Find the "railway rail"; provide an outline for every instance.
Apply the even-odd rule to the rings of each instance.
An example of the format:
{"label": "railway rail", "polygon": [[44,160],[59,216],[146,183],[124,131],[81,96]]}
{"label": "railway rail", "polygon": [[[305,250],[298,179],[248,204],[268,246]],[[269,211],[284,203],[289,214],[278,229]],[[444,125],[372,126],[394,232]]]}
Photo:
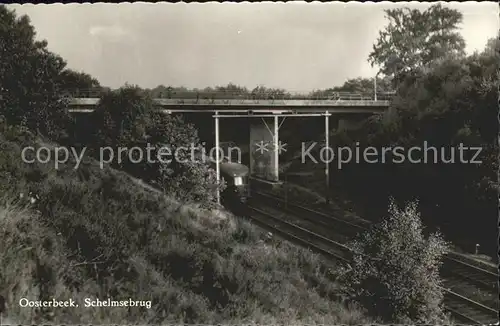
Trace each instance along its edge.
{"label": "railway rail", "polygon": [[[331,259],[339,260],[345,263],[349,261],[352,256],[352,251],[342,243],[331,239],[326,236],[276,217],[272,214],[252,206],[248,206],[252,213],[250,217],[265,227],[273,230],[277,233],[292,241],[307,247]],[[467,323],[479,324],[490,323],[498,321],[498,310],[489,306],[471,299],[448,288],[443,288],[445,295],[444,301],[446,308],[456,319]],[[446,256],[445,263],[448,278],[453,282],[457,281],[468,282],[480,287],[490,290],[495,289],[499,277],[494,273],[463,262],[451,256]],[[359,232],[367,229],[370,224],[360,225],[345,218],[332,216],[322,212],[318,212],[300,205],[288,203],[285,212],[295,215],[300,214],[302,218],[314,218],[315,223],[322,227],[335,225],[337,231],[352,237]],[[285,202],[281,198],[268,194],[253,192],[258,198],[274,205],[279,204],[283,210]],[[306,217],[303,213],[308,213]]]}
{"label": "railway rail", "polygon": [[[285,204],[284,200],[276,196],[260,192],[253,192],[253,194],[268,202],[276,203],[290,212],[297,214],[305,218],[314,218],[314,222],[322,225],[328,227],[334,226],[345,235],[354,236],[360,232],[367,230],[370,226],[370,222],[356,222],[345,217],[335,216],[322,212],[317,211],[307,207],[289,202]],[[461,260],[454,253],[450,253],[445,256],[445,262],[447,270],[453,270],[454,275],[466,281],[474,283],[477,286],[486,290],[496,290],[498,283],[498,274],[486,269],[473,265]]]}

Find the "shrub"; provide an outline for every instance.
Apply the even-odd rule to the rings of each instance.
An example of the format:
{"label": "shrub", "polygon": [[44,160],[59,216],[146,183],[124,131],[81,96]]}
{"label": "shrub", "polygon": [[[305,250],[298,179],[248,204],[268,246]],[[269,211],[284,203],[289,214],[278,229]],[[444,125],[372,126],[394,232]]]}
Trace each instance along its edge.
{"label": "shrub", "polygon": [[439,233],[435,233],[425,238],[416,202],[409,203],[404,210],[399,209],[391,198],[388,217],[354,241],[351,246],[355,252],[352,264],[352,269],[342,277],[343,289],[350,299],[357,301],[371,312],[390,322],[435,324],[443,321],[445,317],[443,310],[443,295],[439,273],[442,257],[447,250],[447,245],[442,239]]}
{"label": "shrub", "polygon": [[[100,148],[111,147],[115,153],[110,166],[123,170],[132,175],[158,187],[168,194],[184,202],[200,202],[204,208],[213,206],[216,196],[216,178],[214,172],[210,170],[208,165],[203,163],[197,158],[192,158],[190,148],[199,146],[200,142],[196,129],[190,124],[185,123],[180,117],[168,115],[157,111],[149,97],[142,94],[137,87],[126,86],[116,91],[105,93],[101,99],[100,103],[89,119],[90,125],[84,127],[84,121],[80,122],[78,142],[88,147],[90,153],[97,159],[100,154]],[[134,147],[141,148],[144,155],[139,162],[130,160],[128,153],[124,155],[117,153],[119,147],[130,149]],[[162,156],[162,160],[172,160],[168,163],[161,163],[156,155],[161,147],[169,149],[170,157]],[[88,129],[93,130],[89,138]]]}

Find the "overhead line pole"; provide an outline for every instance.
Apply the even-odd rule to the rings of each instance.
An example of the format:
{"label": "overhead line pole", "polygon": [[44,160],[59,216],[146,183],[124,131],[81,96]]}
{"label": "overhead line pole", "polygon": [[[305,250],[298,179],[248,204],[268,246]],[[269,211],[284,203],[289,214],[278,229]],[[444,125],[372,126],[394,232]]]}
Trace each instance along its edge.
{"label": "overhead line pole", "polygon": [[374,100],[377,101],[377,80],[378,76],[380,73],[380,71],[378,71],[374,79]]}
{"label": "overhead line pole", "polygon": [[274,167],[275,181],[279,181],[279,130],[279,123],[278,116],[277,114],[274,118],[274,138],[273,136],[274,144]]}
{"label": "overhead line pole", "polygon": [[215,114],[215,133],[216,153],[216,178],[217,190],[216,194],[217,200],[217,204],[220,204],[220,163],[219,142],[219,120],[218,111],[216,111]]}
{"label": "overhead line pole", "polygon": [[[329,165],[329,156],[325,163],[325,174],[326,192],[325,196],[326,200],[326,204],[329,205],[330,201],[330,186]],[[330,113],[327,111],[325,111],[325,143],[327,151],[327,153],[330,153],[329,138],[329,119]]]}

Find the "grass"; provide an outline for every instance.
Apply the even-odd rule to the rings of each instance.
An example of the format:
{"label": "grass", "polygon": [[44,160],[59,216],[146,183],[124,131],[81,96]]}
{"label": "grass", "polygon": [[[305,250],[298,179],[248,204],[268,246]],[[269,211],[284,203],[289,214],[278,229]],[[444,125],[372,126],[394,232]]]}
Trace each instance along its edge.
{"label": "grass", "polygon": [[287,183],[273,189],[273,193],[278,196],[285,198],[287,196],[289,200],[300,205],[300,204],[322,210],[327,210],[357,220],[367,223],[368,221],[360,217],[354,209],[352,203],[348,201],[344,198],[331,192],[330,203],[326,205],[325,189],[324,180],[316,180],[319,178],[313,177],[307,177],[291,180]]}
{"label": "grass", "polygon": [[[35,142],[39,145],[47,145],[32,135],[9,132],[0,133],[0,178],[5,181],[0,187],[0,294],[7,300],[7,312],[3,317],[20,324],[48,322],[55,323],[179,323],[338,324],[362,324],[375,322],[356,307],[331,298],[337,294],[337,289],[320,258],[309,251],[276,239],[267,239],[264,231],[222,210],[204,211],[194,204],[185,205],[141,186],[126,174],[109,168],[100,169],[97,162],[88,159],[75,171],[71,161],[55,171],[52,164],[25,164],[20,161],[21,146]],[[151,300],[152,308],[84,308],[84,298]],[[34,300],[74,299],[81,307],[47,310],[21,308],[17,303],[22,297]],[[31,191],[38,199],[34,204],[25,199]],[[19,199],[19,193],[27,194]]]}

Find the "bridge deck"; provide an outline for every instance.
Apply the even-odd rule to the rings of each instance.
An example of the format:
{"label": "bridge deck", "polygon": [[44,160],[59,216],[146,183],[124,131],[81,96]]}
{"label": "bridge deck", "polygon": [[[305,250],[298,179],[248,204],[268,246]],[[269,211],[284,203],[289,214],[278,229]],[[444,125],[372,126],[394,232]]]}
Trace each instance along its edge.
{"label": "bridge deck", "polygon": [[[388,108],[390,101],[380,100],[301,100],[294,99],[292,100],[258,100],[236,99],[217,100],[205,99],[153,99],[156,105],[163,107],[166,111],[179,112],[213,112],[217,111],[226,112],[246,112],[250,111],[259,112],[271,112],[290,113],[305,112],[309,113],[330,111],[352,113],[356,112],[361,113],[380,112]],[[79,107],[70,110],[73,112],[89,112],[93,110],[92,107],[99,103],[99,98],[71,98],[69,101],[70,106]]]}

